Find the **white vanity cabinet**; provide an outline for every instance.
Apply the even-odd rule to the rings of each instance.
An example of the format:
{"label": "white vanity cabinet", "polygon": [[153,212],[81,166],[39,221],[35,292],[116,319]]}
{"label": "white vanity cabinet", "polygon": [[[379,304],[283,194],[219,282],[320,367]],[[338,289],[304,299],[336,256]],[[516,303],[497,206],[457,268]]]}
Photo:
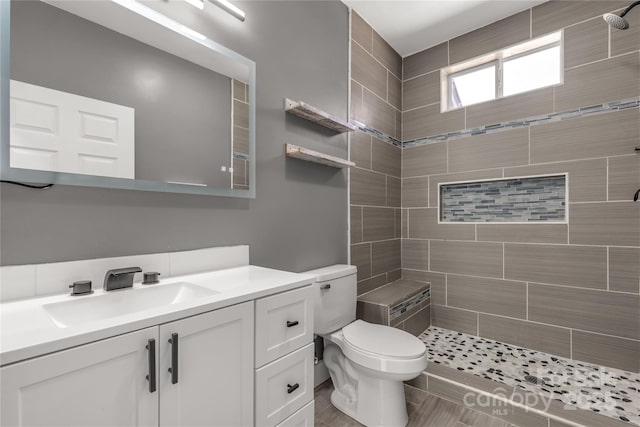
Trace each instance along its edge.
{"label": "white vanity cabinet", "polygon": [[3,427],[22,426],[158,426],[158,392],[149,393],[149,383],[146,377],[149,373],[149,351],[146,347],[150,341],[158,345],[158,327],[152,327],[18,363],[1,369],[1,408],[0,423]]}
{"label": "white vanity cabinet", "polygon": [[313,425],[313,409],[314,387],[313,371],[314,365],[313,332],[313,299],[312,287],[309,286],[256,300],[256,336],[255,425],[260,427]]}
{"label": "white vanity cabinet", "polygon": [[253,340],[254,334],[253,301],[165,324],[160,326],[160,373],[159,380],[160,402],[160,427],[187,426],[250,426],[253,421]]}
{"label": "white vanity cabinet", "polygon": [[[161,325],[129,333],[7,366],[0,369],[2,397],[0,423],[3,427],[18,426],[205,426],[250,426],[253,422],[253,377],[254,303],[251,301]],[[150,374],[149,369],[155,369],[155,378]]]}

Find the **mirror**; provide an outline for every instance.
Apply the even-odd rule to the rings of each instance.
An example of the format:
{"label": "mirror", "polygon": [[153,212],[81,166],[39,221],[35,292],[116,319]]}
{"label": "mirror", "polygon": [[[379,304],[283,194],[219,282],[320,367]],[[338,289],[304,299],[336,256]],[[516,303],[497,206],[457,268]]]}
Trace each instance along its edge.
{"label": "mirror", "polygon": [[255,63],[136,0],[60,1],[0,1],[2,32],[2,92],[10,95],[2,99],[2,180],[241,197],[255,197]]}

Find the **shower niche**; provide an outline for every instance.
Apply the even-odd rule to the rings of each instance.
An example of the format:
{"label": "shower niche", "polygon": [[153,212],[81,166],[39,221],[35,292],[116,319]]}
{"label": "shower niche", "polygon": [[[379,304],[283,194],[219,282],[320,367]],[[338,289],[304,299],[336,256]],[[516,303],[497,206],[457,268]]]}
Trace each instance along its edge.
{"label": "shower niche", "polygon": [[521,223],[567,223],[568,217],[568,175],[564,174],[505,178],[475,181],[439,183],[439,208],[438,217],[439,223],[509,223],[516,224]]}

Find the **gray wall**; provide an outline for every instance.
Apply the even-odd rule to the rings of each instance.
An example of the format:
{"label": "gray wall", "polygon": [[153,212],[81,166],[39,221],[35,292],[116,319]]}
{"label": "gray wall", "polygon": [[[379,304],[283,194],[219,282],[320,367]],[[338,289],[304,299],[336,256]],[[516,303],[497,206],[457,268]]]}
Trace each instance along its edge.
{"label": "gray wall", "polygon": [[[209,6],[204,13],[182,2],[181,19],[192,27],[257,62],[257,198],[253,200],[57,186],[45,191],[29,190],[5,184],[1,188],[1,261],[2,265],[48,262],[188,249],[231,244],[250,244],[252,264],[297,271],[347,261],[347,176],[345,171],[283,157],[283,144],[289,142],[340,156],[347,156],[346,135],[336,135],[296,117],[286,115],[283,110],[283,97],[303,100],[341,117],[346,117],[348,78],[348,16],[346,7],[337,1],[263,2],[240,2],[248,17],[243,23]],[[154,7],[168,7],[164,2],[158,2]]]}
{"label": "gray wall", "polygon": [[66,92],[127,106],[135,109],[136,178],[155,181],[173,181],[203,183],[215,187],[230,188],[231,179],[228,172],[222,172],[220,166],[231,166],[231,79],[52,6],[36,1],[19,1],[12,4],[11,15],[11,78],[17,80]]}

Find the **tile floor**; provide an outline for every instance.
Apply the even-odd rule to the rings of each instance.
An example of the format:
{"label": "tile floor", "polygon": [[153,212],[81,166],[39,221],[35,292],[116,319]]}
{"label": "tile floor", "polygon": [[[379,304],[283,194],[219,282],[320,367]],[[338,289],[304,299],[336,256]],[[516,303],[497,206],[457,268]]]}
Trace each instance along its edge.
{"label": "tile floor", "polygon": [[[409,420],[408,427],[512,427],[507,422],[464,407],[412,387],[405,387]],[[333,389],[332,380],[328,380],[315,389],[315,427],[357,427],[362,425],[339,411],[330,402],[330,394]]]}
{"label": "tile floor", "polygon": [[[640,427],[640,374],[576,361],[475,336],[469,335],[432,326],[418,337],[427,345],[428,363],[435,363],[531,392],[550,396],[567,407],[574,407],[595,412]],[[533,384],[523,380],[528,374],[542,379],[543,384]]]}

